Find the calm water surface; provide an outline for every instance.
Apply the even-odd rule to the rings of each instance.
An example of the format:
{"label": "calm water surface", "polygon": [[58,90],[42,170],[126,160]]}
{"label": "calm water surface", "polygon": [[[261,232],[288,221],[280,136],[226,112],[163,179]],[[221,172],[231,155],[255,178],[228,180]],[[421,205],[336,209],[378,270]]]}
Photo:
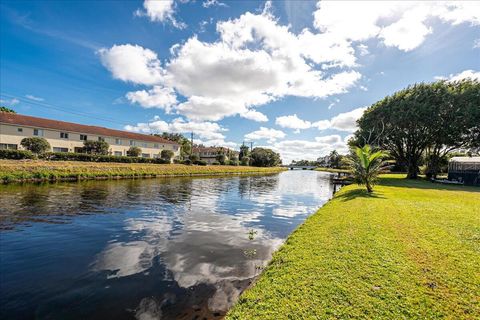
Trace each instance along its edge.
{"label": "calm water surface", "polygon": [[288,171],[280,174],[264,176],[106,181],[42,185],[0,186],[0,319],[221,319],[241,293],[256,277],[288,235],[311,214],[332,196],[333,190],[328,174],[314,171]]}

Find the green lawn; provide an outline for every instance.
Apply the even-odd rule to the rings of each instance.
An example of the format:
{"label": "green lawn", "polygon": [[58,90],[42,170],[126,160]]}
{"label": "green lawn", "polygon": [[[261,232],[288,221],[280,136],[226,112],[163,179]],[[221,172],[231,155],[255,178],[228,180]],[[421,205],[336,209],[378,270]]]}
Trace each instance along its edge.
{"label": "green lawn", "polygon": [[229,313],[227,319],[480,319],[480,187],[445,186],[424,181],[409,181],[396,176],[385,176],[371,197],[356,185],[345,187],[328,203],[296,230],[277,253],[255,285],[244,293],[237,304]]}
{"label": "green lawn", "polygon": [[335,173],[349,173],[352,171],[349,169],[339,169],[323,167],[319,167],[315,168],[315,171],[319,171]]}

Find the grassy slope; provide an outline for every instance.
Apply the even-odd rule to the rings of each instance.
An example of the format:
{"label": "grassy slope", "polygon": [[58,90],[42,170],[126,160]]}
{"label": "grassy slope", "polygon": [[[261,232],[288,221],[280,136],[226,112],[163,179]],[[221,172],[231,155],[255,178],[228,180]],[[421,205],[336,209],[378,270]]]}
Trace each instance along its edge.
{"label": "grassy slope", "polygon": [[59,180],[64,179],[86,179],[98,177],[108,178],[115,177],[129,177],[183,175],[218,174],[268,173],[273,172],[278,172],[284,170],[283,168],[265,168],[234,166],[191,166],[172,164],[167,165],[155,164],[149,164],[105,163],[80,162],[70,161],[38,161],[0,160],[0,182],[18,181],[36,179],[51,180],[55,179]]}
{"label": "grassy slope", "polygon": [[330,168],[322,167],[318,167],[314,170],[316,171],[320,171],[327,172],[338,173],[338,172],[342,173],[349,173],[352,171],[348,169],[340,169]]}
{"label": "grassy slope", "polygon": [[480,319],[480,189],[454,186],[445,186],[422,181],[409,181],[389,175],[377,188],[374,196],[369,196],[358,187],[353,185],[346,187],[291,235],[254,286],[243,294],[227,319],[395,319]]}

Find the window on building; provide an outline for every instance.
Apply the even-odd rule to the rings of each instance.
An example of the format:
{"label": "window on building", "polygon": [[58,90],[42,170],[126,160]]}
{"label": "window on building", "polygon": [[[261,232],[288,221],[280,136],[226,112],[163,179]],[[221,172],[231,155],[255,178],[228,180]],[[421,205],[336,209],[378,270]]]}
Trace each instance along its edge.
{"label": "window on building", "polygon": [[88,137],[86,136],[88,135],[84,135],[80,134],[80,140],[86,141]]}
{"label": "window on building", "polygon": [[117,138],[115,140],[115,144],[120,145],[122,144],[122,140]]}
{"label": "window on building", "polygon": [[42,129],[34,129],[33,134],[35,136],[44,136],[44,130]]}
{"label": "window on building", "polygon": [[52,148],[53,152],[68,152],[68,148],[56,147],[54,147]]}
{"label": "window on building", "polygon": [[14,144],[8,144],[0,143],[0,150],[5,150],[9,149],[12,150],[16,150],[18,149],[18,145]]}
{"label": "window on building", "polygon": [[64,139],[68,139],[69,137],[69,133],[61,132],[60,133],[60,138]]}
{"label": "window on building", "polygon": [[120,151],[115,151],[114,154],[116,156],[122,156],[122,152]]}
{"label": "window on building", "polygon": [[142,146],[145,148],[149,147],[148,146],[148,144],[146,143],[142,143]]}
{"label": "window on building", "polygon": [[154,144],[154,148],[159,148],[159,144]]}
{"label": "window on building", "polygon": [[17,132],[23,132],[23,128],[17,128]]}
{"label": "window on building", "polygon": [[104,142],[105,140],[105,138],[103,137],[98,137],[98,141],[100,141]]}
{"label": "window on building", "polygon": [[177,146],[173,146],[173,150],[176,151],[177,151],[179,147]]}
{"label": "window on building", "polygon": [[130,146],[135,146],[135,141],[134,140],[130,140],[129,142]]}
{"label": "window on building", "polygon": [[150,154],[146,153],[142,153],[142,157],[145,158],[150,158]]}

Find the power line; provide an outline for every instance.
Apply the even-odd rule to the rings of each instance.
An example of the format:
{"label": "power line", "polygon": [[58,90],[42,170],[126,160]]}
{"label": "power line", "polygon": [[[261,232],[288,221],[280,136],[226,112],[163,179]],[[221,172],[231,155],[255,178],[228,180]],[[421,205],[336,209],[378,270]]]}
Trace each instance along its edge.
{"label": "power line", "polygon": [[1,93],[1,96],[4,96],[8,98],[15,99],[16,99],[25,103],[28,104],[54,110],[60,111],[68,114],[72,114],[85,117],[94,119],[102,121],[109,122],[117,124],[120,124],[124,126],[128,124],[124,123],[123,123],[111,118],[102,118],[88,113],[80,112],[68,108],[62,107],[60,107],[46,103],[41,102],[14,96],[9,94],[3,93]]}

